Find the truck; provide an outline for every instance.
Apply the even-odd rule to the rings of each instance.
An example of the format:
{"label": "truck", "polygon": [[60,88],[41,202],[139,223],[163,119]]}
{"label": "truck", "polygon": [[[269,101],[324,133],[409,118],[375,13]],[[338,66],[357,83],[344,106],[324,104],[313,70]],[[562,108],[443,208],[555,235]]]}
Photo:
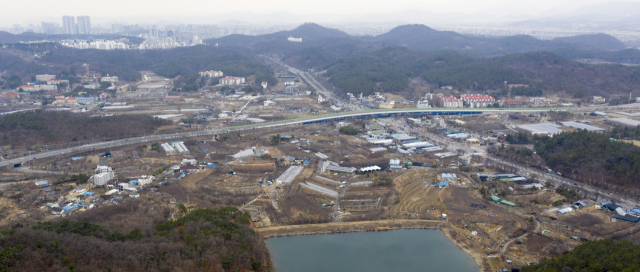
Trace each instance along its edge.
{"label": "truck", "polygon": [[553,171],[551,169],[547,169],[547,173],[552,173]]}
{"label": "truck", "polygon": [[558,176],[562,176],[562,175],[560,172],[556,172],[556,173]]}

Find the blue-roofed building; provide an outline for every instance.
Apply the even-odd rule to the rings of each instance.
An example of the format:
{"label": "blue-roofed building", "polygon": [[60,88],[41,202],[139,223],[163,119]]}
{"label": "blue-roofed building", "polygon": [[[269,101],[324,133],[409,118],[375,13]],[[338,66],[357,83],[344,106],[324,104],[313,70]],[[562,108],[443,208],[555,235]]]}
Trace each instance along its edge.
{"label": "blue-roofed building", "polygon": [[129,183],[132,184],[136,185],[136,187],[139,183],[139,181],[137,180],[130,180]]}
{"label": "blue-roofed building", "polygon": [[634,209],[629,210],[637,215],[640,215],[640,209],[634,208]]}
{"label": "blue-roofed building", "polygon": [[83,193],[79,195],[81,196],[91,196],[95,194],[94,192],[90,192],[86,191],[88,192],[83,192]]}
{"label": "blue-roofed building", "polygon": [[50,185],[49,184],[47,180],[42,181],[36,182],[35,181],[35,185],[38,187],[42,187]]}
{"label": "blue-roofed building", "polygon": [[438,185],[439,188],[441,188],[449,186],[449,183],[445,182],[439,182]]}
{"label": "blue-roofed building", "polygon": [[78,209],[79,207],[76,205],[72,206],[68,206],[61,208],[64,210],[69,211],[74,209]]}
{"label": "blue-roofed building", "polygon": [[40,191],[47,192],[54,190],[51,188],[51,187],[47,187],[43,189]]}

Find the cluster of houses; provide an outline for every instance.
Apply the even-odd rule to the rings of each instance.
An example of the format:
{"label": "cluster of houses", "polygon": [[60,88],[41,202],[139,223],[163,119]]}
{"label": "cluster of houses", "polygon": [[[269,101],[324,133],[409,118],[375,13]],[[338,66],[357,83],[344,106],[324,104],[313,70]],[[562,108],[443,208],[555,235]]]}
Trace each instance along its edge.
{"label": "cluster of houses", "polygon": [[[140,196],[139,190],[152,183],[155,178],[151,175],[143,175],[136,179],[132,179],[127,181],[122,181],[117,179],[111,167],[98,165],[95,170],[95,174],[90,177],[87,184],[82,184],[74,187],[72,191],[67,195],[63,196],[61,191],[56,189],[46,180],[42,181],[28,183],[27,187],[33,190],[39,189],[37,200],[47,203],[40,208],[43,209],[51,208],[51,214],[55,216],[68,216],[75,212],[85,209],[97,208],[101,205],[112,203],[118,204],[122,202],[121,196],[125,195],[132,198],[136,198]],[[104,201],[99,195],[91,190],[97,188],[103,188],[107,190],[102,194],[108,196],[114,196]]]}

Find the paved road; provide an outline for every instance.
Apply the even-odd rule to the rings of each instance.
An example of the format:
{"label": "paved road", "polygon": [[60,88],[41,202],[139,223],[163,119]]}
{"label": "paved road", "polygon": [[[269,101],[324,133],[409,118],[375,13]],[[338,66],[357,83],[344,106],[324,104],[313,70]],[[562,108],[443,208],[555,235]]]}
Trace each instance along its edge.
{"label": "paved road", "polygon": [[264,56],[262,56],[266,59],[284,67],[291,73],[296,75],[300,77],[319,94],[323,95],[327,100],[333,101],[339,103],[348,109],[353,110],[361,110],[366,108],[361,105],[352,103],[349,101],[342,99],[337,96],[331,91],[327,90],[323,85],[318,82],[312,74],[298,69],[290,66],[277,59]]}
{"label": "paved road", "polygon": [[[69,155],[73,153],[83,152],[129,145],[146,143],[193,137],[207,136],[226,133],[248,131],[259,129],[267,129],[308,124],[319,122],[339,120],[364,116],[381,115],[395,115],[415,113],[444,112],[477,112],[479,109],[435,109],[386,109],[366,110],[323,115],[314,117],[310,117],[244,126],[240,127],[233,127],[222,129],[205,130],[188,132],[138,137],[112,141],[93,143],[75,147],[51,151],[46,151],[39,153],[33,153],[27,156],[4,160],[0,162],[0,167],[10,165],[27,162],[32,160],[46,158],[62,155]],[[511,109],[507,111],[527,112],[537,112],[553,110],[554,109]],[[505,110],[497,110],[482,110],[482,112],[508,112]]]}

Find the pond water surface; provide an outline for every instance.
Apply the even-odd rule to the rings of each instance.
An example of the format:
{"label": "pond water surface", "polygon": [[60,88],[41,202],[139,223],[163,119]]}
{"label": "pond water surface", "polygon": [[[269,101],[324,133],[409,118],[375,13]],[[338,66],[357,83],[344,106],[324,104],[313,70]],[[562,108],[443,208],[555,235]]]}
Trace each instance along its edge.
{"label": "pond water surface", "polygon": [[472,258],[455,244],[439,230],[402,230],[379,232],[361,232],[338,234],[295,236],[269,238],[265,240],[271,253],[276,272],[287,272],[364,271],[371,272],[404,271],[443,271],[476,272],[480,269]]}

